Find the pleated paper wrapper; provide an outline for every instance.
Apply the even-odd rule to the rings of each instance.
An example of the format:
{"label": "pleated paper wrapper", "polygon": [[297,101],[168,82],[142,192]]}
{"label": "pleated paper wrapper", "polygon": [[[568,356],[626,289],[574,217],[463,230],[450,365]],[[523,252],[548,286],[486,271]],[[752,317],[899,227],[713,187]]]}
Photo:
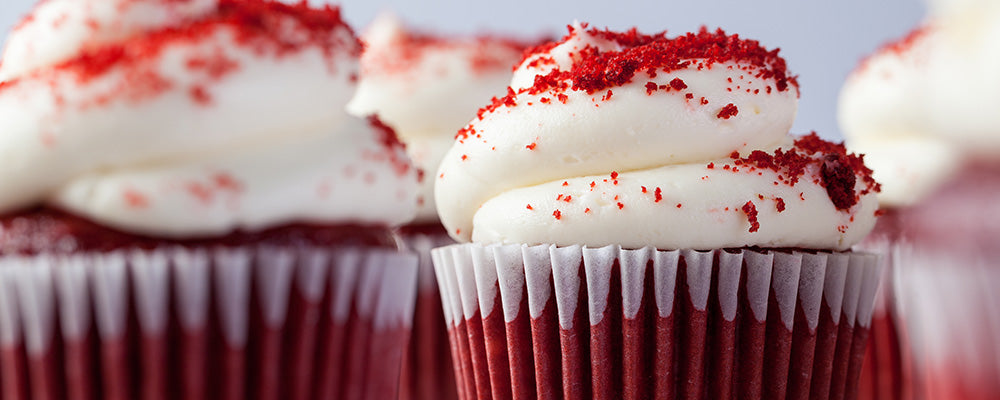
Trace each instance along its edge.
{"label": "pleated paper wrapper", "polygon": [[905,398],[988,400],[1000,399],[1000,293],[995,286],[1000,280],[1000,253],[955,252],[929,246],[920,246],[898,237],[883,236],[861,243],[865,248],[884,253],[887,273],[877,296],[875,315],[861,379],[861,399],[892,400]]}
{"label": "pleated paper wrapper", "polygon": [[418,286],[411,337],[404,352],[403,367],[401,377],[399,400],[458,400],[456,377],[454,370],[454,357],[448,337],[447,328],[442,310],[442,302],[431,258],[431,249],[455,243],[441,227],[439,232],[410,232],[399,235],[405,249],[414,252],[419,256],[418,277]]}
{"label": "pleated paper wrapper", "polygon": [[409,333],[415,291],[417,256],[383,249],[248,246],[237,248],[168,248],[59,256],[0,257],[0,399],[388,399],[396,396],[402,350]]}
{"label": "pleated paper wrapper", "polygon": [[467,244],[437,248],[433,254],[454,350],[458,350],[459,394],[465,399],[851,399],[855,396],[879,275],[878,256],[866,253],[731,250],[691,251],[624,250],[614,245],[600,248],[510,245],[486,246]]}

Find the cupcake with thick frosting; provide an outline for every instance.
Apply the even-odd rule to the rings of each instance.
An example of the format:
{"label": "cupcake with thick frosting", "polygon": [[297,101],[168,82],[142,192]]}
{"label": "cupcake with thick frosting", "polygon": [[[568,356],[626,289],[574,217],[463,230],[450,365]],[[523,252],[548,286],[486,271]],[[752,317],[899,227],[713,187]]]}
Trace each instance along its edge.
{"label": "cupcake with thick frosting", "polygon": [[[28,376],[22,368],[32,371],[32,380],[3,382],[14,396],[75,393],[111,398],[156,397],[176,392],[187,398],[242,396],[247,389],[261,398],[395,390],[395,382],[362,371],[398,369],[399,353],[411,313],[416,257],[397,251],[389,228],[408,222],[415,216],[420,177],[392,130],[377,120],[351,117],[344,108],[355,91],[362,46],[335,6],[316,7],[265,0],[48,0],[40,3],[9,36],[0,71],[0,269],[4,313],[0,317],[3,355],[17,358],[27,345],[27,361],[3,364],[4,376]],[[183,374],[164,368],[166,354],[174,354]],[[387,357],[370,361],[368,350],[378,347]],[[366,332],[352,343],[345,343],[346,331]],[[318,339],[319,332],[343,336]],[[138,327],[127,322],[137,315]],[[98,297],[91,305],[88,291]]]}
{"label": "cupcake with thick frosting", "polygon": [[[887,213],[865,245],[871,248],[887,248],[894,256],[889,262],[892,280],[882,289],[876,319],[883,330],[876,336],[892,340],[878,346],[889,350],[875,356],[865,374],[875,385],[892,388],[905,397],[992,399],[1000,396],[1000,330],[1000,316],[992,305],[998,304],[993,285],[1000,275],[996,238],[1000,233],[1000,139],[1000,77],[994,72],[1000,69],[1000,5],[992,1],[929,1],[928,15],[917,28],[863,60],[847,79],[840,94],[839,121],[850,148],[866,153],[875,175],[885,188],[878,198]],[[937,293],[931,300],[925,294]]]}
{"label": "cupcake with thick frosting", "polygon": [[[417,32],[407,28],[392,14],[382,14],[369,27],[362,38],[366,46],[361,58],[361,72],[357,93],[348,106],[348,110],[357,115],[376,115],[396,130],[415,163],[428,174],[436,171],[443,155],[452,144],[454,133],[461,128],[483,103],[502,93],[510,81],[512,67],[520,60],[523,51],[528,47],[527,43],[497,36],[445,36]],[[433,180],[427,178],[421,192],[421,208],[414,223],[437,223],[437,215],[433,195]]]}
{"label": "cupcake with thick frosting", "polygon": [[[857,380],[850,377],[864,349],[849,344],[866,336],[876,276],[875,256],[848,251],[876,224],[878,186],[861,157],[813,134],[797,137],[788,134],[797,110],[798,84],[779,54],[751,40],[709,29],[677,36],[601,30],[575,23],[562,40],[531,49],[516,69],[506,96],[494,98],[459,134],[434,177],[439,215],[452,238],[468,244],[439,248],[433,253],[443,293],[451,300],[445,311],[456,337],[470,336],[468,354],[466,398],[499,398],[561,391],[566,398],[652,398],[731,398],[736,392],[751,398],[841,397],[856,390]],[[477,369],[487,359],[488,371]]]}
{"label": "cupcake with thick frosting", "polygon": [[617,244],[633,248],[651,245],[663,249],[706,249],[747,246],[846,249],[866,235],[875,222],[877,186],[858,156],[847,154],[842,146],[824,141],[813,135],[797,138],[787,135],[797,110],[798,90],[796,79],[787,72],[784,60],[754,42],[707,31],[667,40],[664,35],[590,31],[577,26],[564,41],[534,50],[517,69],[509,93],[483,109],[459,134],[435,178],[442,221],[456,240],[484,243],[539,243],[600,245]]}
{"label": "cupcake with thick frosting", "polygon": [[[528,46],[523,42],[494,35],[463,36],[424,33],[408,28],[393,14],[381,14],[367,29],[362,38],[366,46],[361,58],[361,71],[357,93],[348,106],[348,110],[357,115],[374,114],[396,130],[416,165],[429,175],[436,171],[442,158],[454,141],[455,132],[462,127],[483,103],[502,93],[510,81],[512,69]],[[417,218],[398,232],[404,244],[422,255],[414,329],[411,337],[408,358],[403,372],[400,399],[456,399],[457,393],[445,328],[441,319],[441,302],[429,255],[431,248],[454,243],[440,225],[434,200],[433,179],[426,178],[421,188]]]}

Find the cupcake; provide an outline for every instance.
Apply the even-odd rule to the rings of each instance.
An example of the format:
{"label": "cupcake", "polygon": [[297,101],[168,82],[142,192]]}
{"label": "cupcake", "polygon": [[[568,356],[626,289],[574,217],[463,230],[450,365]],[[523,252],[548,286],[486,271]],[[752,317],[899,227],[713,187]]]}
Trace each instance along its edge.
{"label": "cupcake", "polygon": [[1000,196],[1000,115],[995,110],[1000,101],[1000,77],[995,72],[1000,66],[1000,6],[990,1],[935,1],[930,4],[928,17],[918,28],[864,60],[849,76],[840,94],[839,121],[851,149],[867,153],[876,178],[885,185],[878,199],[887,213],[864,246],[883,249],[889,253],[886,281],[879,294],[876,331],[865,375],[870,399],[908,397],[990,399],[1000,397],[1000,301],[992,284],[1000,278],[1000,254],[995,239],[1000,233],[1000,208],[995,200]]}
{"label": "cupcake", "polygon": [[860,157],[813,134],[797,137],[787,135],[797,109],[798,83],[778,53],[751,40],[708,29],[675,37],[596,29],[576,23],[562,40],[532,49],[514,74],[508,95],[487,105],[461,132],[436,173],[436,200],[443,225],[460,244],[434,249],[433,255],[454,342],[459,349],[465,381],[475,383],[463,399],[512,398],[846,398],[855,391],[878,275],[876,255],[849,251],[875,225],[878,187]]}
{"label": "cupcake", "polygon": [[[348,106],[349,111],[361,116],[374,114],[396,130],[416,165],[429,174],[435,172],[443,156],[453,143],[455,134],[476,112],[479,106],[495,96],[502,95],[510,81],[512,69],[528,46],[516,40],[486,35],[471,37],[434,35],[407,30],[392,14],[381,14],[363,36],[366,46],[361,58],[361,73],[357,93]],[[442,305],[430,258],[432,248],[454,243],[439,222],[433,196],[433,179],[426,179],[421,187],[419,212],[413,222],[401,228],[400,234],[406,246],[420,254],[419,285],[413,330],[402,376],[400,399],[457,399],[456,383],[444,321],[441,315]]]}
{"label": "cupcake", "polygon": [[397,250],[390,228],[415,216],[419,177],[392,131],[377,121],[350,117],[343,108],[353,94],[361,45],[336,8],[258,0],[178,1],[162,0],[97,1],[51,0],[40,3],[10,35],[0,68],[0,120],[4,126],[0,149],[0,397],[5,399],[330,398],[388,398],[396,394],[402,349],[407,338],[416,286],[417,256]]}

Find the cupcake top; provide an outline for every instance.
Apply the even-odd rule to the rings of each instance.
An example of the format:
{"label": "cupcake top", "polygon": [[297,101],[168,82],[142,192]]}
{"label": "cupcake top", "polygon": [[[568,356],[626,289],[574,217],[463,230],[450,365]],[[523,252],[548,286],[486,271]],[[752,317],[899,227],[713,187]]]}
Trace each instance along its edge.
{"label": "cupcake top", "polygon": [[796,139],[787,135],[797,109],[798,85],[776,50],[767,50],[754,41],[708,29],[668,39],[665,33],[645,35],[636,31],[614,32],[576,24],[562,40],[530,50],[516,71],[506,97],[495,98],[460,132],[435,177],[438,208],[443,224],[457,240],[484,243],[514,243],[571,245],[709,249],[746,246],[846,249],[866,235],[874,224],[877,205],[873,194],[879,189],[859,156],[848,154],[842,145],[825,142],[813,134]]}
{"label": "cupcake top", "polygon": [[256,230],[291,222],[350,223],[393,226],[407,221],[415,215],[418,175],[391,129],[377,121],[350,117],[343,108],[354,93],[361,45],[335,7],[312,8],[304,3],[291,5],[269,0],[49,0],[39,4],[10,35],[0,71],[0,215],[43,204],[49,205],[124,231],[161,237],[195,237],[221,235],[237,229]]}
{"label": "cupcake top", "polygon": [[[407,146],[409,153],[419,167],[431,174],[436,170],[441,159],[452,143],[455,132],[463,126],[482,104],[494,96],[502,94],[510,81],[512,68],[521,58],[522,53],[529,45],[518,41],[496,36],[449,36],[425,34],[406,29],[393,14],[381,14],[369,27],[362,38],[366,46],[361,58],[361,72],[357,94],[348,106],[348,110],[357,115],[377,114],[387,124],[393,127]],[[424,182],[417,222],[436,222],[438,218],[433,199],[433,179]]]}
{"label": "cupcake top", "polygon": [[996,110],[1000,101],[1000,37],[1000,3],[993,1],[931,1],[929,16],[923,24],[898,41],[888,44],[861,62],[848,78],[840,95],[839,122],[852,150],[866,153],[878,180],[885,185],[879,199],[887,206],[905,206],[919,202],[953,176],[967,162],[996,164],[1000,159],[1000,113]]}

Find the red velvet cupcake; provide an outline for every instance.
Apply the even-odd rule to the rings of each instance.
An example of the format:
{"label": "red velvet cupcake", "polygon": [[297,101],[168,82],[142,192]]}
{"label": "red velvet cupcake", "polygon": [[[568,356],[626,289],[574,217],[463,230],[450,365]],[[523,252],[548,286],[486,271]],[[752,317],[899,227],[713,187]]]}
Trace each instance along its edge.
{"label": "red velvet cupcake", "polygon": [[[399,134],[415,164],[431,175],[454,140],[454,135],[486,100],[503,93],[510,81],[511,71],[528,45],[522,42],[497,36],[453,37],[416,32],[407,29],[393,15],[383,14],[376,19],[363,36],[366,46],[361,58],[361,71],[358,92],[347,108],[357,115],[376,114]],[[433,195],[433,179],[426,179],[421,189],[420,206],[416,219],[398,231],[405,246],[421,255],[418,290],[413,331],[402,376],[400,399],[449,400],[458,397],[451,352],[441,311],[442,305],[430,257],[430,249],[454,243],[439,222]]]}
{"label": "red velvet cupcake", "polygon": [[515,73],[506,97],[494,99],[462,131],[435,176],[439,215],[451,235],[461,243],[432,251],[454,347],[458,349],[464,399],[545,398],[585,399],[850,398],[855,392],[878,278],[877,255],[850,251],[875,225],[878,187],[860,157],[814,135],[788,136],[797,107],[798,85],[775,50],[767,50],[755,41],[706,29],[672,38],[663,33],[616,32],[575,25],[564,39],[531,50]]}
{"label": "red velvet cupcake", "polygon": [[839,119],[850,147],[865,152],[877,178],[885,185],[879,199],[887,214],[865,246],[890,253],[885,283],[880,289],[876,328],[865,371],[862,397],[875,399],[922,398],[1000,399],[1000,301],[994,284],[1000,277],[1000,253],[996,239],[1000,234],[1000,113],[995,112],[1000,101],[1000,49],[995,45],[1000,37],[1000,5],[992,1],[932,2],[927,19],[918,28],[864,60],[848,78],[841,93]]}
{"label": "red velvet cupcake", "polygon": [[417,255],[397,250],[391,228],[414,218],[420,178],[393,132],[377,121],[350,117],[343,108],[353,94],[361,45],[336,8],[286,4],[267,0],[126,0],[114,2],[50,0],[40,4],[11,35],[0,69],[0,155],[0,399],[334,398],[391,398],[396,395],[402,350],[409,333],[416,282]]}

